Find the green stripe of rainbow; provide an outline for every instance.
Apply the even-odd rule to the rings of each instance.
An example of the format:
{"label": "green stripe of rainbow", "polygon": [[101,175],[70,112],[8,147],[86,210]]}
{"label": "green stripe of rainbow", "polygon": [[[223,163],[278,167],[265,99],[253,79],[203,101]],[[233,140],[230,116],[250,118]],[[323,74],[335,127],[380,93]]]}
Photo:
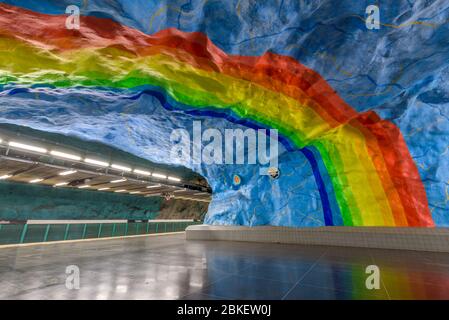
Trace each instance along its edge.
{"label": "green stripe of rainbow", "polygon": [[0,83],[13,83],[25,85],[48,84],[59,87],[82,86],[96,86],[111,88],[133,88],[144,85],[160,86],[174,101],[201,109],[210,106],[226,111],[231,110],[240,117],[277,129],[298,148],[314,147],[332,184],[334,205],[342,216],[345,225],[362,226],[433,226],[424,189],[417,170],[399,130],[391,123],[381,119],[373,112],[359,114],[344,102],[319,75],[291,58],[274,54],[266,54],[260,57],[230,56],[218,49],[202,33],[186,33],[173,29],[168,29],[151,36],[142,33],[109,20],[92,17],[81,17],[81,30],[65,30],[65,16],[50,16],[0,4]]}

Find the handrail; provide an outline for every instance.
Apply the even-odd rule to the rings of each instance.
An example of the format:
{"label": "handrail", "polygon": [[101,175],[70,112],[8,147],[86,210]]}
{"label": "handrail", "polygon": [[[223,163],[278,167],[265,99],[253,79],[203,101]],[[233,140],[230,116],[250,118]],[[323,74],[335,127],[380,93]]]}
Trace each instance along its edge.
{"label": "handrail", "polygon": [[52,224],[0,224],[0,245],[11,244],[59,241],[66,240],[91,239],[109,237],[118,237],[138,235],[177,232],[181,232],[191,225],[201,224],[201,222],[195,221],[173,221],[155,222],[147,221],[145,222],[117,223],[94,223],[90,224],[84,223]]}

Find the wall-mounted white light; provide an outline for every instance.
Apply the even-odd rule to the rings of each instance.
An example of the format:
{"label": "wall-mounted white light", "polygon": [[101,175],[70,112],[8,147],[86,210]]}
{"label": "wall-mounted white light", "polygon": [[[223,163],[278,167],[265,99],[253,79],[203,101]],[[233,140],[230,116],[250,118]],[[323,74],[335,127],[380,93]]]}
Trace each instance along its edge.
{"label": "wall-mounted white light", "polygon": [[152,176],[156,178],[162,179],[166,179],[167,177],[168,176],[158,173],[152,173]]}
{"label": "wall-mounted white light", "polygon": [[132,171],[132,169],[128,167],[116,164],[112,164],[111,167],[115,169],[124,171],[128,172]]}
{"label": "wall-mounted white light", "polygon": [[42,181],[45,179],[38,178],[36,179],[32,179],[34,180],[29,181],[29,183],[37,183]]}
{"label": "wall-mounted white light", "polygon": [[64,171],[59,173],[59,175],[64,176],[70,175],[75,173],[78,171],[76,170],[67,170],[69,171]]}
{"label": "wall-mounted white light", "polygon": [[124,178],[122,179],[121,179],[110,181],[110,183],[118,183],[127,181],[128,180]]}
{"label": "wall-mounted white light", "polygon": [[42,153],[46,153],[48,152],[47,149],[39,147],[21,143],[13,141],[9,141],[9,146],[25,150],[37,152]]}
{"label": "wall-mounted white light", "polygon": [[81,159],[81,157],[76,155],[67,153],[54,150],[53,150],[49,152],[51,153],[50,154],[54,156],[62,158],[67,159],[78,161],[82,160]]}
{"label": "wall-mounted white light", "polygon": [[104,161],[97,160],[89,158],[86,158],[85,157],[84,162],[95,165],[103,167],[108,167],[109,165],[110,164]]}
{"label": "wall-mounted white light", "polygon": [[134,173],[146,176],[150,176],[151,174],[151,172],[143,170],[135,169],[134,169],[133,173],[134,171]]}

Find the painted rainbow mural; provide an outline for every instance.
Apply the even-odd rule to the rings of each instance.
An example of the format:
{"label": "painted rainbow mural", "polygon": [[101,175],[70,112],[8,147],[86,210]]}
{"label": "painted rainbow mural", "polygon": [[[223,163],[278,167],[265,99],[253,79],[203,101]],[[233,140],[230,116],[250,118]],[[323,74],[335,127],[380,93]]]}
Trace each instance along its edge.
{"label": "painted rainbow mural", "polygon": [[381,119],[375,112],[358,113],[341,99],[336,92],[320,75],[290,57],[269,53],[256,57],[229,55],[218,48],[203,34],[198,32],[188,33],[171,28],[149,35],[107,19],[88,16],[81,16],[82,33],[64,28],[66,15],[48,15],[0,3],[0,86],[12,83],[21,86],[47,85],[53,87],[84,87],[139,90],[146,85],[160,88],[166,98],[167,107],[225,117],[230,121],[260,127],[277,129],[287,150],[300,150],[309,160],[319,191],[326,225],[333,226],[338,216],[345,226],[398,226],[433,227],[434,223],[429,210],[425,190],[417,169],[399,129],[391,122]]}

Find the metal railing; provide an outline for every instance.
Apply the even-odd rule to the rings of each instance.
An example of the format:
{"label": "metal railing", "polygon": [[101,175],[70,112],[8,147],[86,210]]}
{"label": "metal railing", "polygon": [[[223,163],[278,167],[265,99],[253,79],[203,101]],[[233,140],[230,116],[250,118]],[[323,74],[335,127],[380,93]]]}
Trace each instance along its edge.
{"label": "metal railing", "polygon": [[149,221],[147,222],[111,223],[93,223],[41,224],[0,224],[0,245],[43,242],[58,241],[112,237],[118,237],[151,234],[177,232],[181,232],[191,225],[202,224],[197,221],[153,222]]}

